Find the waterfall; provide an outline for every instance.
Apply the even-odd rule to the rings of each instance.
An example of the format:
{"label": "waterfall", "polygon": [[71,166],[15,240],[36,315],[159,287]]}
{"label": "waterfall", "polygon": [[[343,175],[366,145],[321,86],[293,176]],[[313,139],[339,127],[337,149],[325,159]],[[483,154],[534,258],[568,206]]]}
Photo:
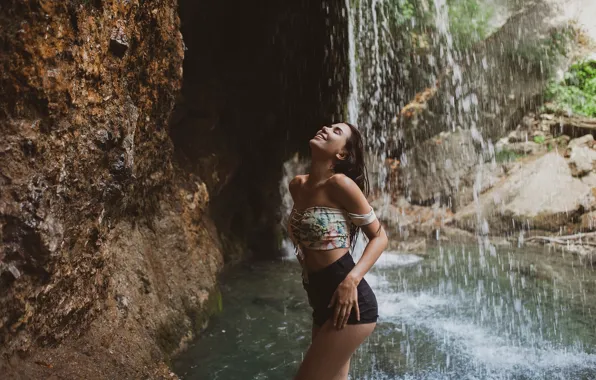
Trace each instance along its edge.
{"label": "waterfall", "polygon": [[359,95],[357,71],[357,60],[355,40],[354,29],[355,25],[354,18],[356,17],[355,10],[350,5],[350,0],[346,0],[346,6],[348,22],[348,35],[349,49],[348,49],[350,69],[349,74],[349,79],[350,89],[348,101],[348,112],[347,119],[349,123],[358,124],[359,108]]}

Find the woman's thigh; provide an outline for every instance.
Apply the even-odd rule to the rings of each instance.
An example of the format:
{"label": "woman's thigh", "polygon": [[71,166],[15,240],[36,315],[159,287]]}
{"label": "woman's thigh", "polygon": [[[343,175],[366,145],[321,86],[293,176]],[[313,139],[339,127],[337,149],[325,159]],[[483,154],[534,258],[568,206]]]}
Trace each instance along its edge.
{"label": "woman's thigh", "polygon": [[[351,358],[347,360],[347,361],[342,367],[339,373],[331,380],[343,380],[347,379],[348,373],[349,373],[350,363]],[[322,328],[313,323],[312,330],[311,344],[315,339],[317,334],[317,333]]]}
{"label": "woman's thigh", "polygon": [[313,342],[308,350],[295,378],[295,380],[325,380],[332,379],[335,375],[339,373],[355,351],[373,331],[376,325],[376,323],[347,325],[342,330],[337,330],[333,325],[330,318],[325,324],[315,331],[315,327],[313,327]]}
{"label": "woman's thigh", "polygon": [[312,345],[312,341],[313,343],[315,339],[319,330],[322,328],[313,323],[312,328],[311,343]]}

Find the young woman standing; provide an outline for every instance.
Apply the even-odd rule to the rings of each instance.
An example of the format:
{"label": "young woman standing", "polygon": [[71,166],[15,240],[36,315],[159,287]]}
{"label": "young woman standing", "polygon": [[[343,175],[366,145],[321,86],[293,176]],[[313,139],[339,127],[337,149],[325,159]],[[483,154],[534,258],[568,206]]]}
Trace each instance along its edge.
{"label": "young woman standing", "polygon": [[[297,176],[288,184],[294,203],[290,217],[289,228],[290,235],[297,249],[298,258],[303,268],[303,284],[313,311],[312,342],[294,380],[347,380],[351,356],[375,328],[378,315],[377,302],[374,294],[363,277],[376,262],[387,245],[388,240],[385,232],[366,198],[369,190],[366,168],[364,164],[363,139],[356,127],[345,122],[323,127],[309,142],[311,150],[311,166],[309,174]],[[351,255],[359,229],[368,237],[368,242],[359,261],[355,264]]]}

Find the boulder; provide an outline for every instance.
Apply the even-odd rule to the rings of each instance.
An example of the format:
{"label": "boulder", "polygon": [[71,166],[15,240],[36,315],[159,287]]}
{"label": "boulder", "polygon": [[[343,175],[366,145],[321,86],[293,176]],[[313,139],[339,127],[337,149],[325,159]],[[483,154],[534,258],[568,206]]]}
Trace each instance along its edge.
{"label": "boulder", "polygon": [[404,224],[404,220],[403,215],[399,208],[392,204],[381,199],[378,199],[371,202],[371,206],[372,206],[379,220],[385,224],[390,227],[397,227]]}
{"label": "boulder", "polygon": [[545,146],[537,143],[533,141],[525,141],[523,142],[510,143],[506,145],[501,145],[497,146],[497,151],[508,150],[518,155],[530,155],[537,154],[541,152],[546,150]]}
{"label": "boulder", "polygon": [[557,153],[549,153],[528,163],[486,193],[481,195],[476,202],[467,206],[455,215],[455,221],[460,227],[485,234],[502,234],[524,228],[536,228],[551,231],[556,231],[562,226],[575,221],[584,209],[589,209],[593,199],[591,187],[572,175],[571,171],[565,159]]}
{"label": "boulder", "polygon": [[570,140],[568,146],[569,148],[580,147],[585,147],[593,145],[594,141],[594,137],[590,134],[587,134],[587,135],[577,138]]}
{"label": "boulder", "polygon": [[529,131],[526,129],[522,129],[520,126],[513,131],[510,132],[506,139],[510,143],[512,143],[525,142],[529,140]]}
{"label": "boulder", "polygon": [[[400,185],[412,204],[427,205],[437,203],[449,206],[453,211],[473,201],[474,191],[480,193],[492,187],[499,179],[502,174],[501,168],[495,165],[488,164],[484,165],[485,158],[482,153],[478,153],[482,149],[476,146],[481,144],[474,136],[473,132],[469,130],[460,130],[453,133],[443,133],[438,137],[427,140],[411,149],[407,152],[401,166],[399,175]],[[479,162],[484,164],[480,167]]]}
{"label": "boulder", "polygon": [[[574,177],[580,177],[584,176],[588,174],[593,170],[596,163],[596,151],[586,146],[577,146],[577,145],[570,148],[569,156],[569,160],[568,162],[571,173]],[[576,140],[572,140],[572,142]]]}

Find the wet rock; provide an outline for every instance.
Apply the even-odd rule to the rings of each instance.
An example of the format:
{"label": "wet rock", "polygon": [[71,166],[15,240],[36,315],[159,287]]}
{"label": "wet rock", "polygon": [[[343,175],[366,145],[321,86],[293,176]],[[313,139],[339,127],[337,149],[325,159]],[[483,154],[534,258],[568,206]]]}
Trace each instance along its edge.
{"label": "wet rock", "polygon": [[[0,8],[0,40],[7,41],[0,57],[2,72],[0,103],[0,171],[0,333],[0,357],[23,359],[15,377],[0,368],[1,378],[150,378],[153,367],[170,353],[161,352],[154,339],[156,326],[170,315],[187,315],[180,296],[212,288],[221,265],[218,256],[223,256],[208,228],[184,221],[181,216],[192,212],[177,198],[172,153],[172,143],[165,127],[180,86],[183,55],[176,1],[168,0],[152,6],[165,16],[151,16],[144,2],[115,1],[101,11],[96,8],[102,1],[53,2],[43,1],[29,8],[14,0],[6,0]],[[135,181],[123,166],[121,154],[131,152],[142,165],[135,166]],[[148,276],[152,292],[147,295],[135,273],[139,268]],[[35,361],[63,363],[51,371],[42,373]],[[133,104],[139,114],[150,116],[139,125],[127,104]],[[107,347],[119,357],[119,364],[106,359]],[[168,199],[163,215],[157,216],[161,198]],[[190,305],[200,311],[203,304],[199,299]],[[127,310],[129,316],[124,327],[122,310]],[[131,55],[131,36],[138,36]],[[123,216],[121,210],[127,208],[137,211]],[[172,236],[182,236],[182,242],[172,242]],[[127,138],[143,149],[134,150]],[[93,352],[93,360],[79,351]],[[153,231],[147,226],[151,220]]]}
{"label": "wet rock", "polygon": [[456,214],[455,219],[458,226],[471,231],[481,231],[483,226],[489,227],[489,233],[498,235],[528,227],[554,231],[565,225],[574,221],[580,211],[589,207],[592,198],[591,189],[579,179],[573,177],[565,159],[556,153],[550,153],[528,163],[501,183],[480,197],[477,204],[471,204]]}
{"label": "wet rock", "polygon": [[506,139],[508,143],[516,143],[525,142],[529,140],[529,135],[530,133],[528,129],[519,127],[514,130],[514,131],[510,132]]}
{"label": "wet rock", "polygon": [[582,231],[592,231],[596,230],[596,211],[592,211],[590,212],[582,215],[581,217],[580,226]]}
{"label": "wet rock", "polygon": [[594,141],[594,137],[590,134],[574,139],[570,140],[568,144],[568,147],[572,149],[572,148],[579,147],[589,147],[593,145]]}
{"label": "wet rock", "polygon": [[12,263],[8,265],[8,271],[13,275],[15,279],[17,279],[21,277],[21,273]]}
{"label": "wet rock", "polygon": [[384,223],[389,226],[398,226],[402,217],[402,213],[398,207],[388,202],[386,202],[382,199],[378,199],[371,202],[371,205],[374,209],[376,214],[380,221]]}
{"label": "wet rock", "polygon": [[477,240],[476,235],[468,231],[448,226],[443,226],[434,233],[435,237],[438,236],[440,240],[448,241],[453,242],[471,242]]}
{"label": "wet rock", "polygon": [[525,156],[526,155],[532,155],[540,153],[542,151],[546,151],[545,147],[533,141],[523,141],[525,142],[510,143],[503,145],[497,147],[497,151],[507,150],[516,154]]}
{"label": "wet rock", "polygon": [[[533,122],[527,119],[521,120],[528,112],[536,109],[537,100],[541,98],[549,77],[544,71],[556,70],[563,60],[561,56],[551,56],[546,66],[535,64],[530,56],[523,56],[522,50],[532,49],[538,46],[551,46],[562,42],[546,36],[559,35],[569,22],[559,18],[560,10],[541,1],[534,3],[510,18],[488,38],[475,46],[474,54],[484,59],[459,59],[457,67],[462,76],[456,83],[465,85],[467,93],[481,99],[491,99],[490,102],[480,101],[473,112],[462,112],[456,122],[448,111],[452,102],[459,103],[452,96],[459,91],[449,72],[438,79],[436,85],[417,93],[414,100],[401,109],[393,123],[397,133],[390,134],[403,141],[403,145],[412,146],[442,131],[451,129],[453,124],[481,126],[483,139],[496,141],[522,122],[520,129],[528,129]],[[509,136],[516,142],[525,141],[522,133]],[[495,96],[493,83],[499,83],[500,96]],[[415,111],[408,106],[416,104]],[[422,105],[418,100],[423,99]]]}
{"label": "wet rock", "polygon": [[117,20],[116,25],[112,29],[110,37],[110,43],[109,48],[112,53],[116,56],[120,58],[124,57],[129,45],[128,39],[126,35],[126,31],[125,22],[122,20]]}
{"label": "wet rock", "polygon": [[460,131],[453,133],[443,134],[420,144],[407,152],[400,168],[400,186],[412,204],[427,205],[437,202],[443,205],[447,205],[454,210],[472,201],[475,186],[477,192],[482,192],[491,187],[497,180],[500,174],[500,168],[488,165],[477,171],[479,162],[483,163],[485,159],[471,131]]}
{"label": "wet rock", "polygon": [[35,143],[35,142],[30,139],[25,139],[22,143],[22,149],[23,151],[26,156],[33,156],[36,154],[37,150]]}
{"label": "wet rock", "polygon": [[568,163],[571,170],[572,175],[576,177],[581,177],[591,172],[596,166],[596,151],[586,146],[585,143],[581,143],[573,144],[576,140],[572,140],[570,143],[569,155],[569,159]]}
{"label": "wet rock", "polygon": [[596,188],[596,174],[595,172],[591,172],[586,175],[582,177],[581,176],[581,181],[591,188]]}
{"label": "wet rock", "polygon": [[104,129],[101,129],[96,132],[96,142],[100,147],[104,148],[104,149],[109,147],[110,144],[111,146],[112,135],[108,130]]}
{"label": "wet rock", "polygon": [[396,241],[397,242],[390,242],[390,247],[395,250],[402,252],[416,253],[423,256],[426,255],[427,249],[427,243],[425,238],[416,238],[416,239]]}

